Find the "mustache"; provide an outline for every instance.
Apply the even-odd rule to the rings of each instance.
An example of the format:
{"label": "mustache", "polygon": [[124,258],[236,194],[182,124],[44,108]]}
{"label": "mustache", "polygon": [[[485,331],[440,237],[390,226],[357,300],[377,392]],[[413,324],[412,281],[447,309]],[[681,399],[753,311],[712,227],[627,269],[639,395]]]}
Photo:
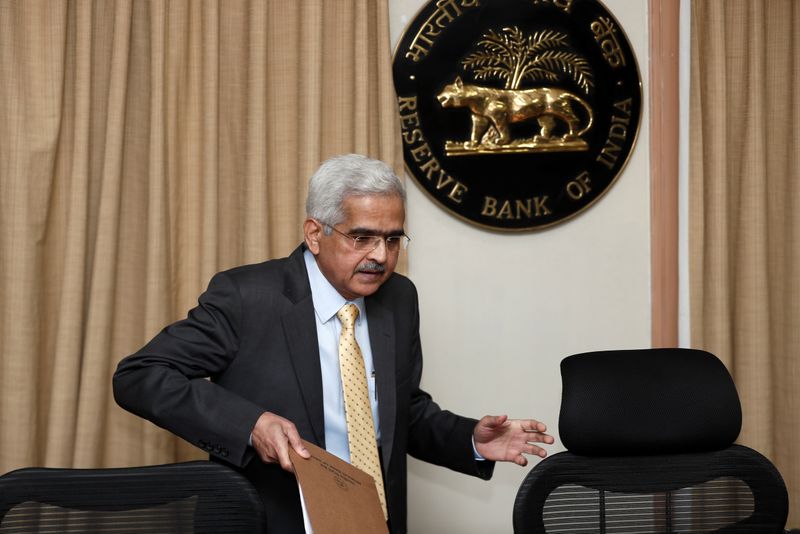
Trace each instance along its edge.
{"label": "mustache", "polygon": [[356,272],[363,272],[367,271],[372,272],[378,272],[383,273],[386,269],[384,265],[372,261],[368,261],[360,265],[356,268]]}

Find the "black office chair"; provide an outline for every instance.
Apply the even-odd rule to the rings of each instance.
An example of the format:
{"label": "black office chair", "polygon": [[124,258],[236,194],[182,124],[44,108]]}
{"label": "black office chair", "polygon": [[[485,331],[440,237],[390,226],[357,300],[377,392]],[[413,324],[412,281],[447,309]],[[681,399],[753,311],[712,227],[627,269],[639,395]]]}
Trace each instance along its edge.
{"label": "black office chair", "polygon": [[81,469],[25,468],[10,472],[0,477],[0,534],[67,533],[83,534],[98,533],[130,534],[159,533],[182,534],[263,534],[266,529],[264,511],[258,493],[248,480],[232,469],[209,460],[162,465],[127,468]]}
{"label": "black office chair", "polygon": [[530,470],[518,491],[512,515],[515,534],[545,533],[594,534],[662,533],[783,534],[788,511],[788,496],[782,477],[768,459],[750,448],[733,444],[741,429],[741,408],[735,386],[726,368],[712,353],[688,349],[646,349],[640,350],[595,352],[570,356],[561,362],[563,392],[559,423],[559,436],[568,451],[552,455]]}

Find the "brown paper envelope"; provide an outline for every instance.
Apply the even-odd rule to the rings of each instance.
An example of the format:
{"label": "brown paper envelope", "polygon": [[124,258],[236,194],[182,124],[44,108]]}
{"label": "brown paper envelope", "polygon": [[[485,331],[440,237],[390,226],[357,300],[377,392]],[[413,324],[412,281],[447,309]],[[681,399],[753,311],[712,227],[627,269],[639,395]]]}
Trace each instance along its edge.
{"label": "brown paper envelope", "polygon": [[388,530],[383,514],[374,480],[370,475],[311,443],[302,441],[311,454],[309,459],[302,458],[290,447],[290,457],[295,469],[295,473],[301,487],[309,518],[315,534],[388,534]]}

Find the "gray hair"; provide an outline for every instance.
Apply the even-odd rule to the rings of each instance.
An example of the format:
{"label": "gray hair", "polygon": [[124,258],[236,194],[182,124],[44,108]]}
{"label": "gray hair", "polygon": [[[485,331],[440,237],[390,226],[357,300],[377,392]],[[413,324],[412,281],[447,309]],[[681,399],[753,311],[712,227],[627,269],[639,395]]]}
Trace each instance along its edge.
{"label": "gray hair", "polygon": [[[405,204],[406,194],[403,184],[391,168],[386,163],[356,154],[347,154],[333,157],[325,161],[310,178],[306,207],[307,216],[328,225],[335,225],[341,223],[345,217],[342,206],[345,199],[352,196],[397,195]],[[325,233],[329,234],[331,229],[325,228]]]}

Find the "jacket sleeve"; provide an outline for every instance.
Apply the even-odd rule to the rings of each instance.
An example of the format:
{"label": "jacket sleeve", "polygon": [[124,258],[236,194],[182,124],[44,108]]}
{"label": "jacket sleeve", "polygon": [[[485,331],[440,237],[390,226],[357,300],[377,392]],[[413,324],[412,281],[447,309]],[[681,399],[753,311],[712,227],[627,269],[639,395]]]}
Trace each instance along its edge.
{"label": "jacket sleeve", "polygon": [[121,361],[113,377],[113,388],[115,400],[121,407],[154,423],[234,465],[243,466],[255,455],[254,451],[248,446],[249,434],[264,409],[207,379],[224,370],[237,355],[242,302],[239,289],[227,274],[219,273],[213,277],[207,289],[199,298],[198,306],[191,310],[186,318],[168,326],[139,351]]}

